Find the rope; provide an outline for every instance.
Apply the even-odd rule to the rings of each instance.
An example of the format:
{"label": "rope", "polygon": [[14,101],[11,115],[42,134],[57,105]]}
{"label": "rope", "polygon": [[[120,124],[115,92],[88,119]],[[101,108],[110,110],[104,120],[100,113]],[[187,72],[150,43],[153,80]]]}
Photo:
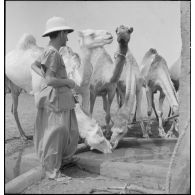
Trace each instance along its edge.
{"label": "rope", "polygon": [[117,56],[117,55],[124,56],[122,57],[126,58],[126,55],[124,55],[118,52],[115,52],[114,58],[118,57]]}

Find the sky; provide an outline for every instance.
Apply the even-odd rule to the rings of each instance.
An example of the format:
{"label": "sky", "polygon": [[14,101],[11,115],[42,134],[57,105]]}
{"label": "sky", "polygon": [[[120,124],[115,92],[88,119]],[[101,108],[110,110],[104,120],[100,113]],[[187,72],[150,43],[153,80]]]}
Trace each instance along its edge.
{"label": "sky", "polygon": [[76,52],[80,52],[79,47],[77,31],[87,29],[104,29],[112,33],[114,40],[110,45],[105,45],[105,47],[112,58],[117,48],[117,44],[115,31],[118,26],[123,24],[134,28],[129,45],[131,51],[139,64],[140,64],[144,55],[150,47],[157,49],[158,53],[166,59],[168,66],[174,63],[179,58],[181,50],[180,14],[180,1],[6,1],[6,16],[5,20],[6,24],[6,50],[6,54],[10,51],[15,48],[17,42],[24,33],[30,33],[35,37],[38,45],[44,48],[48,43],[49,39],[48,37],[44,38],[41,36],[45,30],[45,26],[47,19],[53,16],[59,16],[65,18],[67,25],[72,27],[76,30],[67,36],[69,40],[67,44],[69,46]]}

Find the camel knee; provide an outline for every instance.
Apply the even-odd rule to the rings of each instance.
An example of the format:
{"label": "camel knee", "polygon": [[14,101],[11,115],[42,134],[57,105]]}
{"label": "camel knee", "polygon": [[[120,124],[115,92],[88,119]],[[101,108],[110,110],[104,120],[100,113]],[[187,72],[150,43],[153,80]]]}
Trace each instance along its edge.
{"label": "camel knee", "polygon": [[162,118],[163,112],[161,111],[157,111],[157,113],[158,117]]}

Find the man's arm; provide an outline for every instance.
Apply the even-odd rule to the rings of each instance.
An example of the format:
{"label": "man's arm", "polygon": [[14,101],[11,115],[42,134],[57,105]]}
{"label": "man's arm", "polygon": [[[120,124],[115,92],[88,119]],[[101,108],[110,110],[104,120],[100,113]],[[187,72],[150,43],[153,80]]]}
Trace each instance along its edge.
{"label": "man's arm", "polygon": [[36,73],[42,77],[44,76],[44,75],[41,68],[41,63],[37,61],[35,61],[31,66],[31,67]]}

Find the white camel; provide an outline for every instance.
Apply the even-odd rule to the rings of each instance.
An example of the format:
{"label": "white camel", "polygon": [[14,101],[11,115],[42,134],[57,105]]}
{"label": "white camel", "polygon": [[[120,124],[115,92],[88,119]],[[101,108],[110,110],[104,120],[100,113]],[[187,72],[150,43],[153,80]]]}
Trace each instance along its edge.
{"label": "white camel", "polygon": [[126,55],[126,61],[124,69],[119,81],[117,84],[117,93],[116,93],[118,100],[119,109],[117,113],[114,117],[115,124],[114,125],[111,130],[112,131],[112,135],[110,141],[113,147],[113,149],[117,147],[118,143],[122,137],[124,137],[128,130],[128,127],[130,127],[132,122],[135,117],[135,114],[133,119],[132,114],[134,106],[134,103],[136,103],[135,108],[135,113],[137,113],[137,118],[140,124],[143,136],[144,137],[148,138],[148,134],[147,133],[144,125],[140,102],[141,102],[143,91],[144,80],[139,69],[139,67],[137,63],[130,50],[129,49]]}
{"label": "white camel", "polygon": [[[141,71],[140,80],[138,88],[140,92],[137,96],[136,108],[137,115],[142,117],[141,112],[142,87],[146,87],[146,95],[148,104],[148,108],[147,110],[149,121],[147,124],[146,129],[144,127],[142,128],[143,136],[148,138],[151,133],[151,119],[152,109],[154,106],[154,102],[153,97],[155,92],[160,91],[159,104],[159,109],[157,112],[159,123],[159,135],[162,137],[170,137],[173,135],[173,131],[174,127],[177,130],[178,121],[175,119],[170,129],[166,134],[162,125],[162,120],[163,110],[162,108],[165,97],[167,97],[170,106],[173,114],[178,115],[178,101],[175,90],[174,88],[169,74],[168,67],[164,58],[158,54],[156,50],[151,48],[145,55],[142,61],[141,68],[140,66]],[[131,110],[128,105],[132,98],[128,99],[131,90],[126,89],[126,93],[124,103],[122,107],[120,108],[116,118],[118,118],[118,122],[112,129],[113,134],[110,141],[114,149],[118,144],[119,140],[126,134],[127,130],[127,126],[129,122],[130,118]],[[136,86],[130,78],[130,82],[134,87]]]}
{"label": "white camel", "polygon": [[[27,34],[24,34],[18,43],[17,47],[11,52],[6,56],[6,77],[7,85],[11,91],[13,103],[12,109],[18,128],[20,132],[21,138],[28,139],[33,137],[26,136],[20,124],[18,117],[17,109],[18,103],[18,99],[21,89],[23,89],[29,93],[29,92],[33,91],[35,98],[39,92],[41,83],[43,78],[35,73],[31,68],[31,64],[39,57],[37,56],[42,55],[43,49],[37,46],[35,38],[31,35]],[[85,139],[87,144],[88,144],[93,148],[101,151],[105,153],[111,153],[111,146],[109,142],[104,137],[100,127],[95,120],[87,116],[82,110],[78,104],[76,107],[76,114],[78,118],[79,132],[81,137]],[[100,38],[103,35],[101,34]],[[98,40],[99,42],[102,40]]]}
{"label": "white camel", "polygon": [[151,48],[145,55],[142,62],[141,72],[146,84],[146,93],[148,105],[148,111],[147,111],[149,119],[148,126],[147,124],[148,133],[150,133],[150,122],[152,111],[152,104],[154,104],[154,97],[153,99],[154,94],[158,91],[160,92],[159,101],[159,108],[157,112],[159,123],[159,135],[162,137],[171,137],[173,134],[173,128],[177,129],[177,123],[178,123],[177,119],[175,119],[170,130],[166,134],[162,125],[163,106],[163,102],[165,98],[166,97],[170,106],[172,110],[172,114],[177,116],[179,107],[178,100],[175,89],[174,90],[173,84],[171,80],[167,64],[164,58],[158,54],[156,50]]}
{"label": "white camel", "polygon": [[[130,36],[133,31],[133,28],[126,27],[122,25],[116,29],[118,45],[119,45],[114,63],[113,62],[110,56],[107,52],[103,46],[109,43],[102,44],[93,49],[93,51],[91,54],[91,63],[92,67],[91,69],[92,73],[90,79],[90,114],[92,115],[95,102],[97,96],[102,96],[103,102],[103,108],[106,113],[106,118],[105,116],[106,124],[106,136],[109,137],[110,135],[110,125],[109,125],[111,117],[110,116],[110,112],[111,104],[113,100],[115,93],[116,89],[116,85],[119,78],[125,62],[125,58],[128,47],[128,43],[130,39]],[[89,53],[86,47],[86,36],[88,39],[89,35],[93,40],[94,34],[91,30],[86,30],[88,31],[83,31],[80,35],[81,39],[80,42],[81,50],[83,50],[83,53]],[[112,40],[112,37],[109,38]]]}
{"label": "white camel", "polygon": [[[131,119],[130,117],[129,121],[130,123],[136,121],[136,109],[142,109],[138,107],[139,98],[141,98],[140,92],[142,95],[142,90],[141,88],[143,84],[143,79],[141,75],[140,69],[136,60],[129,48],[127,55],[126,62],[124,67],[120,78],[117,84],[116,94],[118,107],[120,109],[124,103],[125,101],[126,87],[126,84],[128,84],[128,88],[127,89],[129,92],[129,97],[127,97],[130,101],[129,106],[130,106],[129,110]],[[135,103],[134,118],[133,116],[133,120],[131,116],[133,113],[133,107]],[[142,116],[140,115],[141,116],[137,116],[138,121],[142,120]],[[129,101],[127,100],[126,100],[127,103]],[[142,113],[140,112],[139,112],[140,114]]]}

